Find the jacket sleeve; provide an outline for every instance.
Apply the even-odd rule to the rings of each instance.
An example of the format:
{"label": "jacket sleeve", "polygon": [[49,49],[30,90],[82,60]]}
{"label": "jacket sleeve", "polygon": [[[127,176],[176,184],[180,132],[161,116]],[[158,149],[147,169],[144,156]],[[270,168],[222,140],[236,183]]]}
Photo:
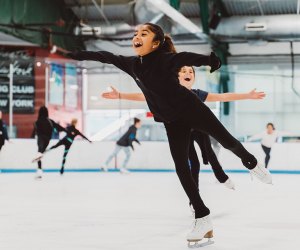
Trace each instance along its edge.
{"label": "jacket sleeve", "polygon": [[132,75],[131,68],[134,58],[135,57],[127,57],[119,55],[116,55],[107,51],[100,51],[96,52],[92,51],[81,51],[77,52],[72,52],[67,54],[67,56],[71,57],[73,59],[83,61],[81,60],[85,60],[98,61],[103,63],[112,64],[121,70],[129,74],[130,75]]}
{"label": "jacket sleeve", "polygon": [[57,123],[52,120],[51,121],[53,128],[54,128],[59,132],[66,132],[67,134],[67,130],[63,127]]}
{"label": "jacket sleeve", "polygon": [[91,142],[89,139],[78,130],[77,129],[76,133],[86,140],[90,142]]}
{"label": "jacket sleeve", "polygon": [[198,66],[196,67],[205,66],[210,66],[211,68],[211,73],[221,67],[221,63],[220,59],[216,56],[214,52],[213,53],[212,51],[210,55],[203,55],[195,53],[189,52],[183,52],[179,53],[170,53],[167,59],[172,67],[172,68],[177,69],[179,69],[184,66]]}
{"label": "jacket sleeve", "polygon": [[142,144],[140,142],[137,138],[133,138],[135,139],[133,140],[139,144]]}

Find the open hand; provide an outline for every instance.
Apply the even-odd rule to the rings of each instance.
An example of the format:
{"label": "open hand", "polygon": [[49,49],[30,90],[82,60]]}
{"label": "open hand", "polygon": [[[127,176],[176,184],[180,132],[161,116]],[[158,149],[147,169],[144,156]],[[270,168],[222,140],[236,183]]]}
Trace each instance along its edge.
{"label": "open hand", "polygon": [[249,99],[262,99],[266,96],[265,92],[258,92],[257,93],[256,88],[254,89],[248,93],[249,95]]}
{"label": "open hand", "polygon": [[113,90],[106,92],[104,92],[100,95],[104,98],[109,99],[118,99],[120,98],[120,94],[118,90],[115,88],[111,86],[109,87]]}

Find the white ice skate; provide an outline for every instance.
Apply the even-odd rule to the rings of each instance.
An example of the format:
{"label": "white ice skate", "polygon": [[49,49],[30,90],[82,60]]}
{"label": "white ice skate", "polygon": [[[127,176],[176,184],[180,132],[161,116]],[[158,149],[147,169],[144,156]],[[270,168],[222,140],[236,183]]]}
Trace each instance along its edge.
{"label": "white ice skate", "polygon": [[227,181],[223,183],[226,188],[230,189],[235,190],[235,185],[233,181],[229,178],[226,180]]}
{"label": "white ice skate", "polygon": [[37,169],[35,179],[39,180],[42,179],[43,170],[41,169]]}
{"label": "white ice skate", "polygon": [[[195,248],[202,247],[213,244],[215,242],[212,240],[213,236],[213,228],[211,220],[209,215],[206,216],[201,218],[199,218],[195,219],[192,230],[191,231],[187,236],[188,246],[190,248]],[[200,243],[198,243],[204,239],[204,238],[209,240],[208,241]]]}
{"label": "white ice skate", "polygon": [[120,173],[124,174],[128,174],[131,172],[125,168],[120,168]]}
{"label": "white ice skate", "polygon": [[38,152],[36,156],[32,161],[32,162],[36,162],[42,159],[43,155],[43,153]]}
{"label": "white ice skate", "polygon": [[262,182],[268,184],[272,184],[272,177],[268,169],[267,169],[262,165],[258,163],[257,162],[257,166],[254,169],[250,170],[250,174],[252,178],[255,177]]}

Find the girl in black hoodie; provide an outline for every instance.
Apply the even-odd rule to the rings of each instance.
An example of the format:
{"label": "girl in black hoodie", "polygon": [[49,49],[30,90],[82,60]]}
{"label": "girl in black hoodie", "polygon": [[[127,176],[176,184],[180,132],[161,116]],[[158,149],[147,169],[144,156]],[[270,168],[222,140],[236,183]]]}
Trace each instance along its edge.
{"label": "girl in black hoodie", "polygon": [[240,142],[233,137],[224,127],[205,104],[202,103],[196,95],[186,88],[180,85],[177,76],[178,69],[185,65],[198,66],[207,65],[211,67],[211,73],[219,68],[222,65],[219,59],[213,52],[208,56],[188,52],[172,53],[174,47],[171,38],[165,35],[161,28],[154,24],[146,23],[137,28],[132,41],[133,47],[137,56],[128,57],[115,55],[106,51],[92,52],[86,51],[71,53],[68,56],[78,60],[93,60],[114,65],[131,76],[136,82],[141,89],[145,97],[150,110],[153,114],[156,121],[163,122],[167,131],[171,153],[175,164],[177,174],[185,191],[189,198],[195,210],[195,220],[194,227],[187,237],[188,242],[197,241],[212,237],[212,224],[209,216],[210,212],[203,202],[200,196],[196,185],[191,175],[188,164],[188,152],[191,129],[197,129],[211,135],[224,147],[230,150],[239,157],[246,168],[261,181],[267,183],[271,183],[272,179],[270,173],[257,162],[256,158],[245,149]]}
{"label": "girl in black hoodie", "polygon": [[37,173],[36,178],[42,178],[42,164],[41,159],[51,139],[53,131],[55,131],[55,130],[59,132],[64,131],[66,132],[66,130],[58,124],[49,118],[48,110],[47,107],[43,106],[39,109],[38,117],[37,121],[34,124],[34,129],[32,135],[33,138],[37,134],[38,154],[34,159],[33,162],[37,161],[38,165]]}

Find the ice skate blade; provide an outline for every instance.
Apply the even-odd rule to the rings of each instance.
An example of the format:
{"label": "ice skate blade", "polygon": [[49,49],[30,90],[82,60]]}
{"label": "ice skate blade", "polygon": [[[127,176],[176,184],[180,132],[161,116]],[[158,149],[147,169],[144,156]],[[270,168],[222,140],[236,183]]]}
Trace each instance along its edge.
{"label": "ice skate blade", "polygon": [[207,241],[202,243],[197,243],[201,241],[197,240],[188,241],[188,248],[198,248],[203,247],[214,244],[214,240],[213,242],[212,238],[208,238],[208,240]]}

